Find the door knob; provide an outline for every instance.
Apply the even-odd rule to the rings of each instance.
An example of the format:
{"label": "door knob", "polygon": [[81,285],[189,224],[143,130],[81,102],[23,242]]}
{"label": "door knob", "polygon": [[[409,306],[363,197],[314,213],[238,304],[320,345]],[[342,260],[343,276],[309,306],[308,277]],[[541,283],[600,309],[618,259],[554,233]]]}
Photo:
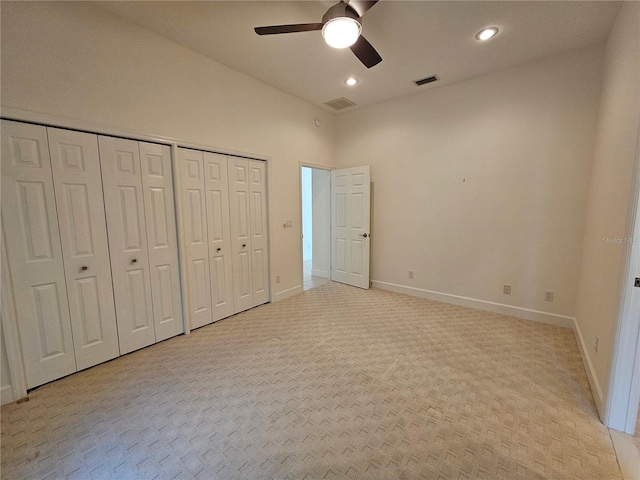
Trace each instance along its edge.
{"label": "door knob", "polygon": [[134,257],[131,261],[132,264],[137,262],[137,259],[135,258]]}
{"label": "door knob", "polygon": [[245,248],[246,246],[246,244],[243,244],[242,247]]}
{"label": "door knob", "polygon": [[358,235],[364,238],[367,238],[368,236],[368,234],[366,233],[362,234],[360,234]]}
{"label": "door knob", "polygon": [[81,269],[81,271],[86,271],[88,270],[88,266],[82,266]]}
{"label": "door knob", "polygon": [[221,248],[219,247],[215,250],[218,252],[222,251],[221,250]]}

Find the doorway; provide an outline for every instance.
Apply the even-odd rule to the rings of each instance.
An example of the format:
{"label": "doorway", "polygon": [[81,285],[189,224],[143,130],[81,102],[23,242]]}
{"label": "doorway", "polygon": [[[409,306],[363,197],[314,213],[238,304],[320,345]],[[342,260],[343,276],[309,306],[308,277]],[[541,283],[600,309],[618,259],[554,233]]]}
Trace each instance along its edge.
{"label": "doorway", "polygon": [[330,236],[331,231],[330,214],[330,170],[316,167],[301,166],[302,227],[303,290],[308,290],[324,284],[330,280],[331,263]]}

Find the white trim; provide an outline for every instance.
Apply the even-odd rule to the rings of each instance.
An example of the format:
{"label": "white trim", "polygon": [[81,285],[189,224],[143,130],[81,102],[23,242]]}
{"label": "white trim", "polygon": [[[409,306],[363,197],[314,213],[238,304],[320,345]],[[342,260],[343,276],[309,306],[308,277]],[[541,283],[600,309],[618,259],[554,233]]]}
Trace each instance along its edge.
{"label": "white trim", "polygon": [[294,296],[302,292],[303,288],[301,284],[296,286],[288,289],[277,293],[275,295],[274,302],[278,302]]}
{"label": "white trim", "polygon": [[313,269],[311,271],[311,275],[314,276],[325,278],[329,279],[329,273],[328,271]]}
{"label": "white trim", "polygon": [[541,322],[558,326],[569,328],[573,328],[574,318],[567,316],[508,305],[477,299],[450,294],[423,289],[390,283],[377,280],[370,280],[374,287],[418,297],[477,309],[516,317],[523,319]]}
{"label": "white trim", "polygon": [[640,452],[635,444],[634,438],[629,435],[624,434],[610,428],[610,434],[620,469],[624,480],[636,480],[640,479]]}
{"label": "white trim", "polygon": [[181,181],[181,170],[179,166],[178,146],[175,144],[171,144],[171,163],[173,171],[173,184],[176,224],[177,228],[177,245],[179,266],[180,284],[181,292],[183,321],[184,335],[189,335],[191,331],[191,321],[188,308],[189,293],[187,289],[188,282],[185,259],[187,258],[185,242],[184,241],[184,222],[182,212],[182,197],[180,189]]}
{"label": "white trim", "polygon": [[634,284],[634,279],[637,274],[634,270],[640,263],[640,122],[636,144],[636,159],[633,185],[626,231],[628,239],[632,240],[627,243],[625,263],[621,279],[621,291],[619,313],[614,346],[611,358],[609,383],[603,417],[604,424],[613,429],[633,434],[635,429],[640,400],[640,330],[640,316],[638,312],[639,293]]}
{"label": "white trim", "polygon": [[3,405],[10,403],[11,403],[16,400],[13,395],[13,390],[11,385],[5,385],[0,388],[0,404]]}
{"label": "white trim", "polygon": [[60,116],[29,111],[7,107],[0,107],[0,117],[4,119],[40,124],[55,127],[81,131],[94,134],[113,136],[135,140],[170,145],[209,152],[267,161],[270,158],[264,155],[251,152],[247,152],[184,141],[177,138],[154,134],[147,134],[128,129]]}
{"label": "white trim", "polygon": [[[1,281],[2,283],[0,305],[1,311],[0,320],[2,323],[1,327],[3,331],[12,391],[12,401],[14,401],[27,396],[27,385],[22,354],[22,349],[20,339],[10,270],[9,271],[8,254],[6,247],[6,241],[4,233],[4,226],[2,223],[0,239],[2,244],[1,253]],[[1,401],[4,405],[4,396]]]}
{"label": "white trim", "polygon": [[598,413],[602,412],[604,396],[601,387],[588,351],[589,351],[579,326],[578,322],[574,318],[573,323],[573,329],[582,359],[583,365],[584,366],[594,399]]}

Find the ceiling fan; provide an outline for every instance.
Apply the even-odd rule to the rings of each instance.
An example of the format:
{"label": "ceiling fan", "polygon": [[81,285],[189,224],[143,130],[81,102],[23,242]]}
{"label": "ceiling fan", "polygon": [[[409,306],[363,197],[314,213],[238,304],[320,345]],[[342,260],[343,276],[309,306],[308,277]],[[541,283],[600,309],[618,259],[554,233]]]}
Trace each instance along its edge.
{"label": "ceiling fan", "polygon": [[268,35],[312,31],[321,30],[327,44],[335,48],[349,48],[366,67],[370,68],[381,62],[382,58],[374,48],[361,34],[362,28],[361,24],[362,16],[372,7],[376,4],[378,0],[367,1],[363,0],[349,0],[347,4],[342,0],[338,4],[331,6],[324,15],[321,23],[313,23],[255,27],[255,32],[259,35]]}

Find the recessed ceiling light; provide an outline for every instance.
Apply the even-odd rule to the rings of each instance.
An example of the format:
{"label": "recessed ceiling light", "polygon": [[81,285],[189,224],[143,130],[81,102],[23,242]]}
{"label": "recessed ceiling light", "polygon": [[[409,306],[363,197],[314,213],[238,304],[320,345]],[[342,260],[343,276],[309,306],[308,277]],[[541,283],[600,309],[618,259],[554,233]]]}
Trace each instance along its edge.
{"label": "recessed ceiling light", "polygon": [[348,77],[344,82],[346,85],[350,86],[354,86],[359,83],[359,80],[357,78],[353,77]]}
{"label": "recessed ceiling light", "polygon": [[480,41],[485,41],[495,36],[499,31],[500,30],[496,27],[487,27],[489,28],[485,28],[476,34],[475,38]]}

